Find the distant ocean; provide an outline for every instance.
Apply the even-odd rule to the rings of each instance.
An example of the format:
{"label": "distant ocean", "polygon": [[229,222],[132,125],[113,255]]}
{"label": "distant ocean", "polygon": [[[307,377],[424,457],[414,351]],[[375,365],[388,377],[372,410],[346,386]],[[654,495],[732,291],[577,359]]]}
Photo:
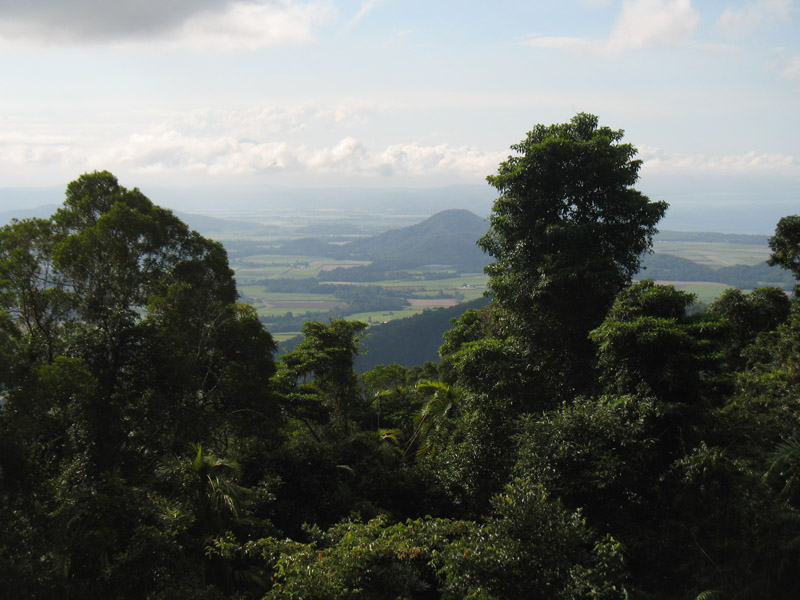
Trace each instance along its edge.
{"label": "distant ocean", "polygon": [[[288,215],[298,215],[305,211],[366,212],[400,216],[403,212],[411,221],[397,224],[403,226],[446,209],[459,208],[469,210],[481,217],[488,217],[496,194],[494,189],[483,183],[432,188],[306,188],[235,186],[192,188],[152,188],[144,185],[141,190],[157,204],[187,213],[236,218],[273,211]],[[659,224],[661,230],[756,234],[772,235],[779,218],[791,214],[800,214],[800,182],[784,178],[749,178],[741,176],[717,177],[696,176],[684,177],[647,175],[635,186],[654,200],[664,200],[671,204],[666,216]],[[64,188],[25,189],[0,188],[0,225],[15,217],[48,216],[64,198]]]}

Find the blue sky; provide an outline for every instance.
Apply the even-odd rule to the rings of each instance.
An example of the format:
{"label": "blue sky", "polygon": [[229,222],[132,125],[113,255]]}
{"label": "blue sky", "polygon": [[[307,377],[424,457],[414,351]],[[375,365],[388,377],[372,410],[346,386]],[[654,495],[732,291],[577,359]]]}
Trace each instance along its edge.
{"label": "blue sky", "polygon": [[568,121],[577,111],[597,114],[602,124],[623,129],[644,160],[641,187],[652,196],[664,193],[671,202],[717,192],[718,202],[800,202],[800,11],[798,0],[693,1],[689,0],[564,0],[560,2],[444,0],[142,0],[126,4],[95,0],[0,0],[0,188],[60,186],[83,172],[108,168],[127,186],[290,186],[417,187],[482,182],[534,124]]}

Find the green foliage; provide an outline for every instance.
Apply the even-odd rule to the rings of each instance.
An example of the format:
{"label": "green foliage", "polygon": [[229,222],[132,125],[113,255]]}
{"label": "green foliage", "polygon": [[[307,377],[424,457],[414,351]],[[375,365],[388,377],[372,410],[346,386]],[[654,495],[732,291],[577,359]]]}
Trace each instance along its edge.
{"label": "green foliage", "polygon": [[716,352],[714,338],[719,336],[717,324],[704,321],[692,321],[686,317],[686,309],[693,301],[693,296],[676,290],[671,286],[656,286],[652,280],[645,280],[622,291],[601,326],[592,332],[591,336],[598,346],[598,365],[600,372],[600,381],[608,391],[621,394],[640,393],[647,395],[654,394],[665,402],[690,404],[698,401],[702,395],[701,373],[715,368]]}
{"label": "green foliage", "polygon": [[612,538],[593,541],[579,513],[572,513],[564,509],[558,501],[549,498],[543,487],[516,478],[492,501],[495,513],[484,525],[472,527],[445,550],[441,573],[444,579],[444,598],[461,599],[564,598],[627,598],[622,546]]}
{"label": "green foliage", "polygon": [[24,336],[25,352],[50,361],[64,349],[72,329],[69,325],[77,305],[75,294],[71,293],[71,282],[55,267],[54,246],[57,239],[53,222],[42,219],[32,219],[24,221],[16,221],[0,229],[0,308],[8,312],[4,324],[4,329],[7,333],[13,327]]}
{"label": "green foliage", "polygon": [[660,438],[663,427],[663,413],[652,399],[633,396],[608,396],[597,400],[581,400],[540,417],[529,416],[522,421],[518,435],[519,450],[513,473],[529,482],[537,482],[560,497],[570,508],[582,507],[593,523],[603,529],[622,533],[635,515],[644,516],[652,509],[653,482],[659,471],[669,460]]}
{"label": "green foliage", "polygon": [[436,585],[435,561],[437,555],[458,529],[458,524],[429,519],[390,525],[382,517],[365,523],[343,523],[325,532],[317,530],[311,532],[316,541],[311,544],[282,549],[275,563],[276,583],[265,598],[273,599],[294,598],[329,600],[348,598],[380,599],[437,597],[431,594]]}
{"label": "green foliage", "polygon": [[767,262],[771,265],[778,265],[792,272],[796,279],[800,280],[800,216],[796,215],[783,217],[778,222],[774,236],[770,238],[769,243],[772,253]]}
{"label": "green foliage", "polygon": [[497,174],[486,179],[502,194],[495,202],[488,232],[478,243],[496,260],[487,269],[494,301],[509,329],[535,347],[531,359],[544,366],[536,376],[569,381],[568,389],[585,389],[587,368],[594,351],[587,337],[588,332],[599,325],[616,295],[639,269],[641,255],[650,249],[656,224],[667,210],[666,202],[653,202],[633,188],[641,162],[634,159],[636,148],[620,142],[624,132],[599,126],[597,117],[581,113],[565,124],[547,126],[537,125],[522,142],[511,147],[518,154],[501,163]]}
{"label": "green foliage", "polygon": [[438,382],[422,382],[417,385],[416,391],[423,394],[428,394],[428,398],[419,411],[414,433],[409,441],[410,448],[414,443],[418,444],[417,454],[433,456],[437,449],[436,442],[437,434],[445,429],[447,420],[456,412],[461,399],[459,392],[446,384]]}
{"label": "green foliage", "polygon": [[356,370],[362,372],[381,364],[396,362],[406,367],[412,367],[427,361],[438,361],[440,357],[439,350],[447,333],[452,330],[452,320],[469,310],[476,310],[489,302],[488,298],[481,298],[451,307],[431,309],[410,317],[371,326],[363,342],[365,350],[356,360]]}
{"label": "green foliage", "polygon": [[[4,555],[23,572],[36,551],[46,573],[31,580],[30,597],[137,597],[181,591],[202,598],[212,581],[224,586],[198,557],[200,538],[187,533],[199,520],[209,520],[211,512],[187,512],[185,500],[167,501],[155,490],[152,474],[163,459],[197,441],[223,448],[231,438],[274,434],[281,419],[270,391],[275,345],[250,309],[235,305],[235,286],[223,247],[192,232],[170,212],[155,206],[137,190],[127,190],[108,172],[85,174],[68,186],[65,204],[51,219],[14,222],[0,230],[0,330],[10,364],[0,372],[0,434],[4,452],[0,458],[1,506],[21,524],[10,531],[31,538],[29,550],[10,546],[6,537],[0,542]],[[214,476],[214,499],[229,498],[234,488]],[[140,577],[151,583],[142,588]]]}
{"label": "green foliage", "polygon": [[757,336],[773,331],[782,323],[788,319],[790,312],[790,303],[788,297],[779,288],[759,288],[746,295],[735,289],[725,291],[708,309],[709,314],[720,317],[725,320],[727,326],[725,351],[727,360],[737,370],[745,367],[747,363],[745,349],[756,341]]}
{"label": "green foliage", "polygon": [[301,405],[314,396],[330,411],[334,426],[345,431],[349,430],[353,412],[359,400],[358,380],[353,368],[354,359],[358,352],[359,338],[366,327],[366,323],[334,320],[327,324],[310,321],[303,325],[303,341],[292,351],[282,356],[279,376],[290,399],[299,400]]}

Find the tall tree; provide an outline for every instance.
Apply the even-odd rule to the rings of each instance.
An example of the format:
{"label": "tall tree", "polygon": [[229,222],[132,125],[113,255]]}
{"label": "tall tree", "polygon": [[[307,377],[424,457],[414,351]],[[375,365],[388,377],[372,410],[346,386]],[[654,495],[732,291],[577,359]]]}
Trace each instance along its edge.
{"label": "tall tree", "polygon": [[[223,246],[192,231],[168,210],[156,206],[137,189],[125,189],[110,172],[96,172],[82,176],[68,186],[65,204],[49,219],[18,221],[0,229],[0,360],[0,512],[16,515],[16,524],[0,537],[0,553],[14,564],[35,555],[46,573],[40,586],[54,586],[65,593],[46,594],[43,587],[31,596],[62,597],[71,589],[76,597],[110,597],[119,587],[118,575],[155,568],[152,562],[128,570],[124,561],[148,561],[138,546],[164,514],[147,488],[151,473],[164,456],[184,451],[191,441],[223,454],[243,437],[269,438],[281,420],[268,383],[274,368],[274,343],[251,308],[236,305],[236,285]],[[17,535],[36,541],[31,551],[17,550],[13,541]],[[159,544],[165,554],[172,540],[166,535]]]}
{"label": "tall tree", "polygon": [[634,187],[642,161],[633,159],[637,151],[631,144],[622,143],[623,131],[599,126],[597,116],[580,113],[567,124],[538,125],[518,144],[511,147],[517,153],[500,164],[497,174],[486,178],[501,194],[495,202],[488,232],[478,244],[496,260],[487,269],[493,301],[505,322],[507,335],[518,336],[538,377],[563,381],[566,376],[579,389],[585,382],[586,367],[594,352],[587,333],[600,324],[616,295],[639,269],[641,255],[650,249],[656,226],[668,207],[664,201],[652,202]]}
{"label": "tall tree", "polygon": [[767,262],[772,266],[778,265],[793,272],[796,279],[800,280],[800,215],[793,215],[781,218],[776,227],[775,235],[769,239],[769,243],[772,253]]}
{"label": "tall tree", "polygon": [[[353,363],[358,351],[359,339],[367,325],[361,322],[338,319],[327,324],[310,321],[305,323],[302,328],[303,340],[293,351],[283,356],[280,375],[283,382],[291,388],[290,397],[300,401],[302,395],[315,397],[331,414],[333,426],[348,433],[353,409],[360,396],[358,377],[353,369]],[[301,384],[297,390],[293,390],[296,384]]]}

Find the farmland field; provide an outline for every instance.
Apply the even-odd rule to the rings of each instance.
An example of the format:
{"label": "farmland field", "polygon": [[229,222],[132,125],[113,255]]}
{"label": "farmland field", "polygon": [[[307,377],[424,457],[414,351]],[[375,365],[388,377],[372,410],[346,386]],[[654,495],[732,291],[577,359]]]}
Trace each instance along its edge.
{"label": "farmland field", "polygon": [[[369,261],[338,260],[314,256],[267,254],[260,254],[230,260],[243,301],[253,305],[260,317],[270,319],[290,314],[298,316],[307,314],[310,318],[327,318],[328,314],[342,311],[348,320],[360,320],[370,323],[381,323],[414,315],[428,309],[450,306],[481,297],[485,292],[487,277],[481,273],[462,274],[452,271],[453,278],[424,279],[429,270],[419,269],[408,272],[409,278],[374,282],[347,282],[347,271],[352,267],[368,265]],[[408,305],[390,310],[380,310],[347,314],[348,303],[334,292],[343,285],[361,287],[384,288],[393,296],[408,300]],[[341,281],[320,281],[321,286],[330,286],[332,293],[274,292],[266,291],[269,280],[311,280],[317,278],[321,272],[329,271],[342,266]],[[435,268],[437,275],[447,271],[440,266]],[[290,334],[284,332],[275,335],[280,339],[285,338]]]}
{"label": "farmland field", "polygon": [[[365,228],[360,236],[352,224],[332,222],[347,216],[338,213],[299,228],[285,223],[273,223],[268,235],[242,237],[229,233],[219,241],[229,240],[239,251],[231,253],[231,263],[243,302],[250,303],[279,340],[297,334],[305,319],[325,320],[334,315],[370,323],[381,323],[410,316],[422,312],[478,299],[486,293],[487,276],[481,272],[459,273],[452,265],[440,264],[439,255],[430,255],[429,265],[396,269],[403,277],[389,280],[364,281],[379,274],[356,268],[371,265],[369,260],[338,259],[308,254],[277,254],[276,245],[313,235],[329,244],[338,245],[369,235]],[[715,269],[735,265],[756,265],[766,260],[770,252],[765,242],[728,239],[701,241],[673,236],[654,242],[655,254],[671,254]],[[698,301],[711,303],[729,286],[713,282],[663,281],[697,295]],[[366,226],[370,220],[358,214],[360,226]]]}
{"label": "farmland field", "polygon": [[237,282],[241,285],[251,281],[269,278],[310,278],[317,277],[321,271],[325,271],[340,267],[349,267],[369,264],[369,261],[341,261],[332,259],[309,256],[268,255],[261,255],[249,256],[243,259],[231,259],[231,265],[235,272]]}
{"label": "farmland field", "polygon": [[753,265],[763,262],[769,257],[770,251],[767,246],[755,244],[741,244],[714,242],[660,241],[655,241],[654,246],[654,252],[675,255],[714,268],[740,264]]}
{"label": "farmland field", "polygon": [[667,281],[657,281],[656,283],[662,285],[673,285],[676,289],[690,293],[695,294],[697,301],[708,304],[713,302],[727,289],[731,287],[727,285],[713,282],[689,282]]}

